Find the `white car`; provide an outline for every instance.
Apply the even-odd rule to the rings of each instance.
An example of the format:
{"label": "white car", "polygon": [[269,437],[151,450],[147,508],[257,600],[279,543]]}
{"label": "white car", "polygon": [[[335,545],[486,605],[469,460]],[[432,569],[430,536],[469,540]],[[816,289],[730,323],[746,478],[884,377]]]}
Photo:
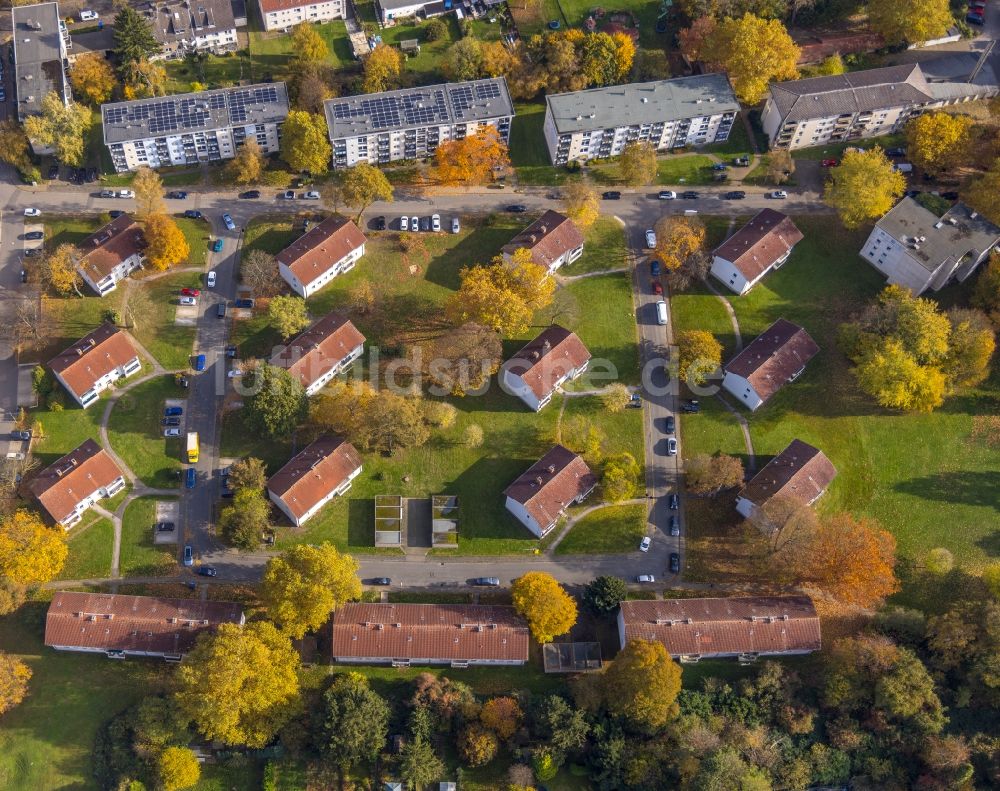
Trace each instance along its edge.
{"label": "white car", "polygon": [[91,10],[85,10],[80,10],[79,17],[81,22],[93,21],[98,20],[99,16],[97,13]]}
{"label": "white car", "polygon": [[41,215],[41,211],[36,208],[24,208],[24,217],[37,217]]}
{"label": "white car", "polygon": [[438,233],[441,229],[441,219],[439,214],[433,214],[431,218],[431,230]]}
{"label": "white car", "polygon": [[655,576],[648,574],[644,574],[636,577],[636,582],[641,583],[655,583]]}
{"label": "white car", "polygon": [[179,302],[179,304],[183,306],[197,306],[197,298],[190,296],[181,296]]}
{"label": "white car", "polygon": [[667,442],[667,454],[672,456],[677,455],[678,446],[677,445],[677,439],[674,437],[670,437]]}
{"label": "white car", "polygon": [[135,194],[133,190],[127,189],[123,189],[118,191],[117,196],[119,198],[134,198]]}
{"label": "white car", "polygon": [[644,536],[640,544],[639,550],[643,552],[648,552],[651,544],[651,538],[648,536]]}
{"label": "white car", "polygon": [[410,230],[414,232],[418,232],[420,230],[419,225],[419,218],[416,216],[412,216],[410,220]]}
{"label": "white car", "polygon": [[458,217],[452,218],[451,227],[451,233],[457,234],[461,231],[460,221]]}
{"label": "white car", "polygon": [[320,200],[321,196],[318,191],[309,191],[302,194],[302,199],[309,200]]}
{"label": "white car", "polygon": [[668,190],[663,190],[658,193],[658,199],[663,200],[673,200],[677,198],[677,192]]}
{"label": "white car", "polygon": [[217,276],[214,271],[210,271],[207,275],[206,280],[206,284],[208,288],[212,288],[216,286]]}
{"label": "white car", "polygon": [[243,374],[243,372],[237,369],[232,369],[227,372],[227,378],[233,379],[241,377]]}
{"label": "white car", "polygon": [[645,232],[645,240],[647,249],[655,249],[657,241],[655,232],[651,229],[647,229]]}
{"label": "white car", "polygon": [[400,231],[409,231],[409,218],[406,216],[402,216],[400,219]]}
{"label": "white car", "polygon": [[164,437],[169,438],[175,438],[181,436],[181,428],[168,428],[164,430]]}
{"label": "white car", "polygon": [[771,192],[769,196],[773,199],[787,199],[787,192],[782,190],[776,190]]}

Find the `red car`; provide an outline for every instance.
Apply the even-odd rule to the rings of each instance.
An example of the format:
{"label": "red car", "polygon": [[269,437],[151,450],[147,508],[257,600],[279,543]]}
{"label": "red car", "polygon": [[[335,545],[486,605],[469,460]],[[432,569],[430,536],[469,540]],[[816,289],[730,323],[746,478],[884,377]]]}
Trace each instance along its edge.
{"label": "red car", "polygon": [[836,167],[839,163],[837,159],[825,159],[821,161],[821,167]]}
{"label": "red car", "polygon": [[654,294],[659,295],[663,295],[663,288],[661,282],[658,280],[653,280],[651,284],[652,290]]}
{"label": "red car", "polygon": [[200,296],[200,290],[195,288],[188,288],[186,287],[181,289],[181,295],[187,296],[198,297]]}

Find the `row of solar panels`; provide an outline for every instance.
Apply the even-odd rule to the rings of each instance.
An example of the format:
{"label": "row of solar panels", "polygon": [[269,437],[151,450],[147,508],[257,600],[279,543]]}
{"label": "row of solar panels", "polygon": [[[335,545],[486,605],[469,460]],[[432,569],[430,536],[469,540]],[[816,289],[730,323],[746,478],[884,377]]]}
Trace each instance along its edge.
{"label": "row of solar panels", "polygon": [[198,129],[210,126],[211,111],[227,109],[230,123],[235,124],[245,123],[248,119],[249,108],[278,103],[278,91],[273,85],[247,89],[230,89],[191,96],[158,98],[104,106],[104,122],[117,127],[123,124],[146,124],[153,135],[184,129]]}

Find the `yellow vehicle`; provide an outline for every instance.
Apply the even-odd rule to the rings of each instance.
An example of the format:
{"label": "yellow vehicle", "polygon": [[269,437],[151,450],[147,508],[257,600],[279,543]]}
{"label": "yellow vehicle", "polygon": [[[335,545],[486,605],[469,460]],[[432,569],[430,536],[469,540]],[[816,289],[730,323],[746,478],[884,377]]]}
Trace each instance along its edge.
{"label": "yellow vehicle", "polygon": [[187,432],[187,458],[189,463],[197,463],[199,459],[199,438],[197,432]]}

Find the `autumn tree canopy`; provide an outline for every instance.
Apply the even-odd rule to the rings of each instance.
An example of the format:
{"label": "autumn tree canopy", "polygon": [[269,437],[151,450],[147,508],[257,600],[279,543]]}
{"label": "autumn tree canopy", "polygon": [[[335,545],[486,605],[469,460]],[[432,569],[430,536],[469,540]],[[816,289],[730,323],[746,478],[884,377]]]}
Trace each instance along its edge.
{"label": "autumn tree canopy", "polygon": [[363,77],[361,89],[365,93],[375,93],[393,89],[399,87],[399,79],[402,72],[404,61],[402,53],[396,48],[383,43],[378,45],[363,59]]}
{"label": "autumn tree canopy", "polygon": [[957,166],[968,153],[973,122],[971,116],[955,115],[944,112],[930,112],[918,116],[910,120],[905,127],[908,157],[915,165],[928,172],[940,172]]}
{"label": "autumn tree canopy", "polygon": [[701,251],[705,241],[706,233],[705,225],[699,218],[673,215],[664,215],[655,223],[656,243],[655,252],[662,262],[665,269],[669,271],[677,270],[693,255]]}
{"label": "autumn tree canopy", "polygon": [[599,218],[599,195],[593,184],[586,180],[578,180],[566,184],[561,191],[565,214],[578,226],[582,229],[589,228]]}
{"label": "autumn tree canopy", "polygon": [[729,76],[736,96],[745,104],[754,105],[763,99],[771,81],[796,79],[798,75],[797,65],[799,49],[792,40],[783,24],[778,19],[764,19],[747,12],[741,18],[729,17],[721,19],[706,32],[697,51],[701,60],[721,66]]}
{"label": "autumn tree canopy", "polygon": [[449,299],[445,309],[446,315],[455,324],[474,322],[501,334],[511,336],[521,334],[527,330],[534,312],[550,304],[555,290],[555,284],[543,267],[533,262],[529,251],[522,248],[516,251],[509,263],[498,256],[487,266],[464,267],[460,272],[461,285],[458,291]]}
{"label": "autumn tree canopy", "polygon": [[575,602],[552,576],[543,572],[528,572],[514,581],[511,588],[513,603],[518,613],[527,621],[533,637],[540,643],[551,642],[553,638],[567,632],[575,624],[577,617],[577,608]]}
{"label": "autumn tree canopy", "polygon": [[62,529],[47,527],[35,513],[24,510],[18,510],[0,520],[0,577],[16,585],[31,586],[44,584],[57,576],[62,569],[68,553],[68,547]]}
{"label": "autumn tree canopy", "polygon": [[162,271],[181,263],[186,262],[190,254],[190,247],[183,233],[175,220],[166,214],[152,214],[145,219],[143,232],[147,245],[145,252],[147,263],[155,270]]}
{"label": "autumn tree canopy", "polygon": [[480,389],[499,368],[502,356],[502,341],[497,332],[492,328],[470,321],[445,332],[434,341],[428,355],[428,377],[445,393],[458,396]]}
{"label": "autumn tree canopy", "polygon": [[18,658],[12,656],[0,651],[0,717],[21,703],[28,693],[28,684],[32,675],[31,668]]}
{"label": "autumn tree canopy", "polygon": [[281,158],[292,168],[297,171],[303,171],[318,175],[324,174],[328,171],[332,153],[324,116],[299,110],[291,110],[283,124],[280,151]]}
{"label": "autumn tree canopy", "polygon": [[434,172],[437,183],[448,186],[463,185],[480,185],[490,183],[509,169],[510,163],[507,145],[496,128],[488,126],[479,130],[473,135],[460,139],[445,141],[436,148]]}
{"label": "autumn tree canopy", "polygon": [[69,74],[74,94],[81,97],[96,107],[109,100],[117,81],[113,71],[107,59],[101,54],[97,52],[89,52],[77,57]]}
{"label": "autumn tree canopy", "polygon": [[953,18],[948,0],[899,0],[892,2],[880,2],[870,3],[868,7],[868,22],[872,29],[883,36],[887,44],[892,45],[906,43],[916,44],[942,37],[953,23]]}
{"label": "autumn tree canopy", "polygon": [[389,202],[393,200],[393,189],[385,174],[379,169],[367,163],[359,163],[349,168],[344,171],[340,187],[340,193],[344,204],[357,210],[355,222],[359,222],[362,214],[371,204],[377,201]]}
{"label": "autumn tree canopy", "polygon": [[406,448],[422,446],[430,436],[419,396],[403,396],[388,388],[376,389],[365,381],[333,382],[321,395],[313,399],[309,409],[309,424],[317,429],[342,435],[362,450],[374,450],[390,454]]}
{"label": "autumn tree canopy", "polygon": [[678,350],[678,375],[680,380],[689,384],[704,385],[710,377],[721,369],[723,347],[713,334],[704,330],[687,330],[680,333],[676,339]]}
{"label": "autumn tree canopy", "polygon": [[855,228],[869,220],[880,217],[889,211],[906,189],[906,181],[903,174],[894,171],[892,165],[881,148],[876,147],[867,150],[845,152],[839,166],[831,169],[824,193],[824,200],[837,211],[846,228]]}
{"label": "autumn tree canopy", "polygon": [[629,186],[646,186],[652,184],[656,179],[658,168],[655,148],[647,141],[637,141],[626,144],[618,159],[618,167],[621,180]]}
{"label": "autumn tree canopy", "polygon": [[630,640],[606,668],[600,680],[600,686],[605,705],[611,712],[624,718],[640,730],[656,731],[661,729],[679,713],[676,700],[681,688],[681,669],[671,658],[660,641]]}
{"label": "autumn tree canopy", "polygon": [[85,136],[93,122],[93,115],[90,109],[72,101],[65,105],[57,91],[49,91],[41,100],[39,114],[27,116],[23,124],[25,133],[31,141],[53,149],[58,160],[65,164],[78,167],[83,163],[85,146]]}

